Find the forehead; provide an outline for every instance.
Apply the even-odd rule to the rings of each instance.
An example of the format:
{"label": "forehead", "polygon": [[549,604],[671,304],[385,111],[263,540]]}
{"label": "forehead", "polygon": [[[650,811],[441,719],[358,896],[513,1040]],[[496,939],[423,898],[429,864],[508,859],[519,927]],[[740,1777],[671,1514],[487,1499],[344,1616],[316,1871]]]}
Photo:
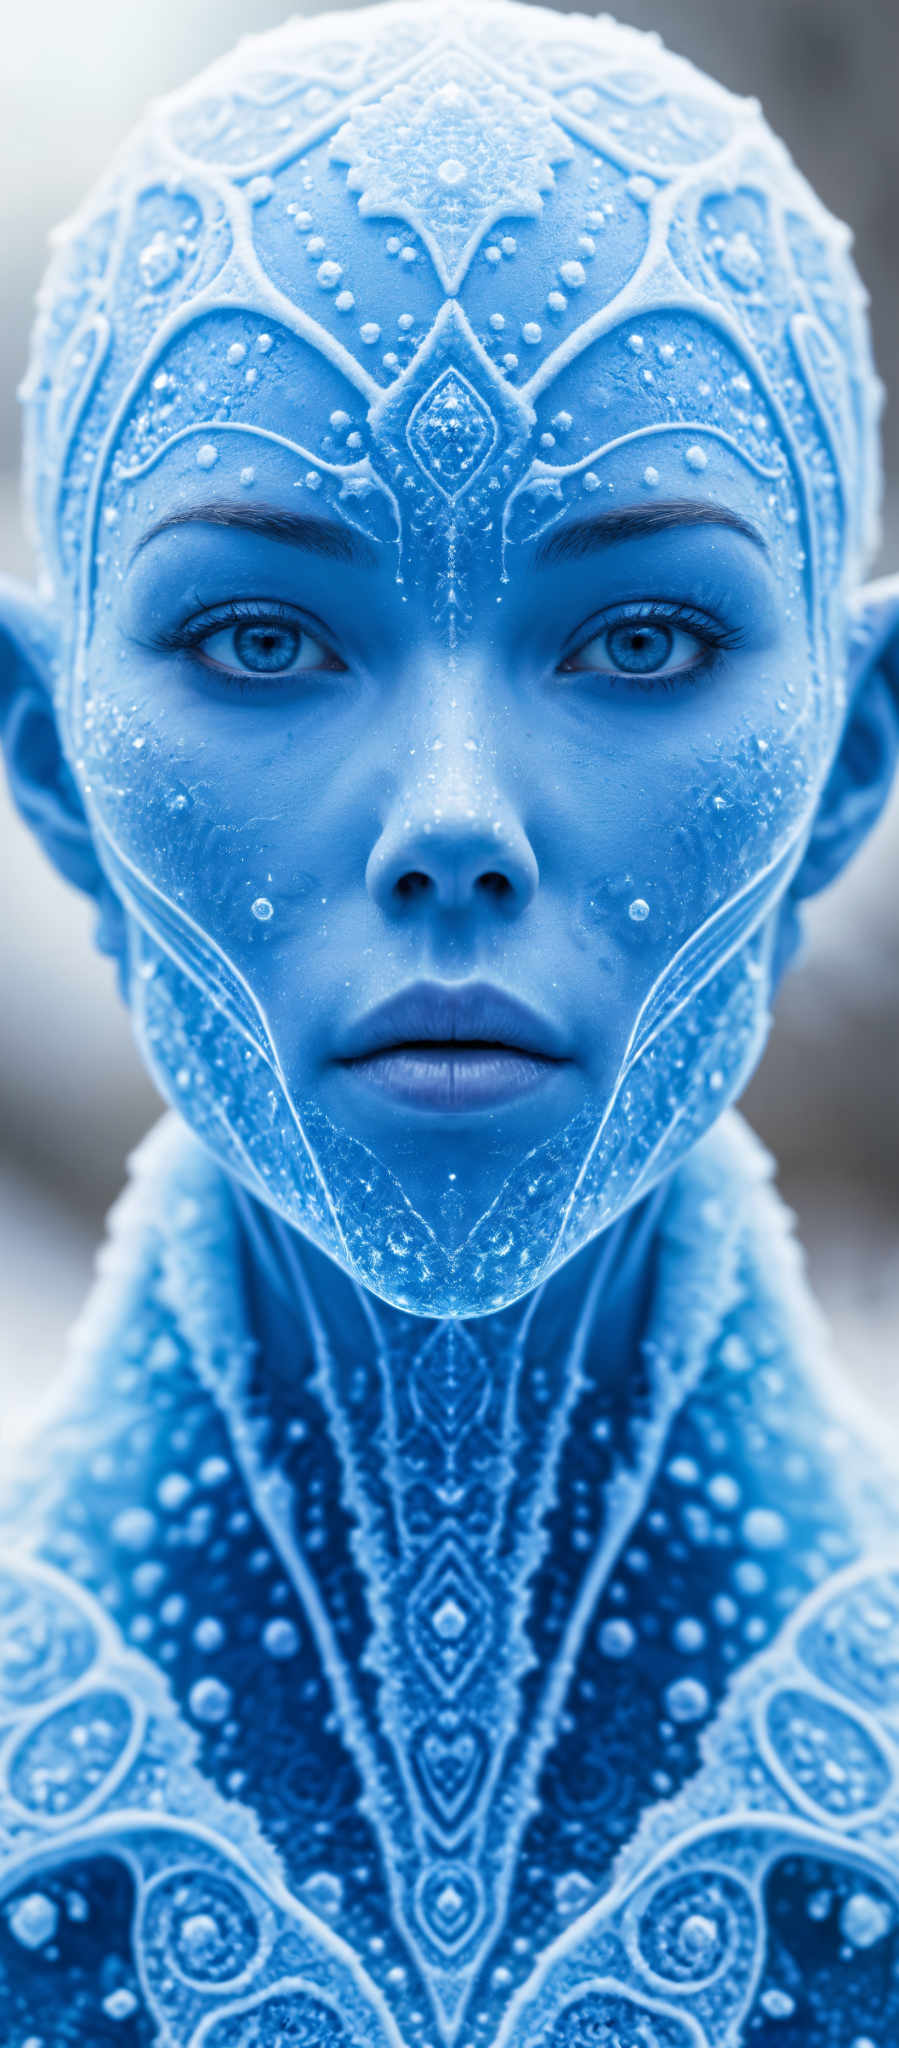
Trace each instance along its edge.
{"label": "forehead", "polygon": [[452,530],[519,537],[556,516],[572,494],[617,487],[610,463],[648,491],[663,466],[709,486],[728,469],[746,491],[779,496],[824,570],[837,566],[849,527],[858,527],[860,401],[847,376],[858,309],[839,284],[841,241],[748,104],[736,101],[643,38],[604,22],[565,29],[538,9],[500,5],[455,15],[448,31],[429,9],[370,9],[336,37],[315,23],[262,40],[157,112],[119,169],[108,207],[77,228],[70,280],[44,318],[44,375],[33,384],[46,477],[61,480],[57,545],[72,567],[102,517],[114,524],[122,494],[162,485],[170,455],[209,473],[253,438],[262,464],[282,452],[298,466],[292,487],[336,498],[360,522],[410,538]]}

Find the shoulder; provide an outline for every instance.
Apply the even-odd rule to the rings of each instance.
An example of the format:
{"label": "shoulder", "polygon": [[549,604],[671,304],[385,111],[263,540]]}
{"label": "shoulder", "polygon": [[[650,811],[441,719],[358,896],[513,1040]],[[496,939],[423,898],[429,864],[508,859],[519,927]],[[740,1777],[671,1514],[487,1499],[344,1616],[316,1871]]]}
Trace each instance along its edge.
{"label": "shoulder", "polygon": [[93,1287],[72,1331],[57,1379],[33,1416],[25,1439],[7,1447],[0,1459],[0,1542],[34,1541],[57,1520],[66,1500],[107,1473],[120,1479],[123,1509],[130,1484],[132,1503],[139,1503],[165,1453],[173,1416],[182,1404],[208,1403],[210,1386],[225,1371],[241,1371],[251,1348],[246,1327],[234,1211],[225,1177],[172,1114],[158,1124],[129,1160],[129,1182],[111,1212]]}
{"label": "shoulder", "polygon": [[663,1223],[676,1284],[670,1285],[669,1321],[692,1310],[706,1347],[702,1383],[704,1394],[782,1405],[783,1417],[806,1415],[835,1471],[845,1450],[857,1465],[859,1450],[867,1462],[864,1482],[872,1508],[878,1485],[882,1492],[874,1517],[861,1517],[873,1541],[873,1528],[899,1533],[899,1518],[893,1506],[899,1463],[899,1432],[882,1416],[874,1416],[836,1353],[831,1330],[809,1284],[803,1249],[796,1232],[796,1219],[777,1191],[775,1162],[744,1120],[733,1111],[726,1113],[699,1144],[674,1179]]}
{"label": "shoulder", "polygon": [[501,2048],[539,2040],[560,2048],[619,2029],[678,2048],[742,2039],[772,2018],[795,2019],[801,2041],[896,2039],[899,2006],[899,1562],[899,1552],[862,1562],[833,1577],[803,1604],[768,1649],[743,1668],[702,1740],[700,1768],[679,1794],[650,1808],[620,1858],[609,1891],[546,1952],[513,2004],[499,2037]]}
{"label": "shoulder", "polygon": [[324,2048],[346,2048],[348,2033],[371,2048],[398,2048],[381,1998],[345,1941],[286,1887],[279,1857],[265,1839],[252,1809],[220,1794],[201,1766],[198,1737],[181,1716],[163,1674],[138,1651],[125,1645],[113,1620],[73,1578],[31,1555],[0,1555],[0,2002],[6,2039],[82,2043],[126,2035],[135,2048],[204,2039],[227,2048],[246,2023],[254,2041],[297,2028]]}

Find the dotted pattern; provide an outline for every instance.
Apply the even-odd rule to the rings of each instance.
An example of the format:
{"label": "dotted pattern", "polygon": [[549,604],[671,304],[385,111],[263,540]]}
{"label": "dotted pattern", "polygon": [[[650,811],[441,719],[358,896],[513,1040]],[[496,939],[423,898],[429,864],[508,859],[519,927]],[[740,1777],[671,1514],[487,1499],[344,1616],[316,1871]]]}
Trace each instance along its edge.
{"label": "dotted pattern", "polygon": [[610,1388],[592,1342],[561,1362],[538,1298],[483,1354],[463,1325],[394,1318],[338,1352],[314,1319],[289,1381],[273,1386],[247,1340],[228,1185],[173,1124],[152,1141],[120,1221],[116,1272],[96,1303],[77,1398],[42,1447],[42,1488],[30,1472],[8,1521],[18,1540],[0,1575],[0,1986],[19,2033],[73,2048],[86,2037],[271,2048],[282,2040],[505,2043],[625,2041],[728,2048],[783,2019],[785,2039],[827,2048],[834,2015],[872,2014],[870,2039],[888,2042],[899,1909],[899,1579],[892,1516],[869,1452],[830,1408],[783,1226],[739,1129],[716,1133],[678,1177],[662,1219],[659,1282],[643,1348],[644,1383]]}

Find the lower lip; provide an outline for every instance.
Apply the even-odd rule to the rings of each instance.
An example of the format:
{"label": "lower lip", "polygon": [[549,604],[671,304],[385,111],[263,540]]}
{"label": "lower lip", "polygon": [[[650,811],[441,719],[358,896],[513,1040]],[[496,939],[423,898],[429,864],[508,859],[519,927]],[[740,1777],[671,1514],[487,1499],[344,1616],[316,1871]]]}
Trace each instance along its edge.
{"label": "lower lip", "polygon": [[500,1106],[537,1089],[558,1072],[563,1063],[504,1047],[460,1048],[435,1045],[433,1049],[405,1047],[393,1048],[342,1063],[351,1074],[395,1100],[415,1108],[457,1113]]}

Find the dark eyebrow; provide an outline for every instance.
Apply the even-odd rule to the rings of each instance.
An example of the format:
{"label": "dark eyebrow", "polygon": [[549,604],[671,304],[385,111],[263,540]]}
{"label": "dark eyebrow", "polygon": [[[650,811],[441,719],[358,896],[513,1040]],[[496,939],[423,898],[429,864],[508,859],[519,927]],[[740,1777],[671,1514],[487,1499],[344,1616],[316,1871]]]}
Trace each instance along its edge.
{"label": "dark eyebrow", "polygon": [[283,541],[317,554],[350,563],[374,564],[378,558],[375,546],[363,536],[333,521],[312,514],[288,512],[273,506],[229,501],[212,501],[172,513],[155,523],[142,537],[134,551],[135,556],[160,534],[192,523],[238,529]]}
{"label": "dark eyebrow", "polygon": [[653,534],[685,525],[713,525],[729,527],[766,551],[766,543],[758,529],[738,514],[718,505],[686,499],[662,501],[652,505],[605,510],[582,520],[571,522],[541,541],[536,551],[536,563],[540,565],[580,558],[595,550],[635,536]]}

